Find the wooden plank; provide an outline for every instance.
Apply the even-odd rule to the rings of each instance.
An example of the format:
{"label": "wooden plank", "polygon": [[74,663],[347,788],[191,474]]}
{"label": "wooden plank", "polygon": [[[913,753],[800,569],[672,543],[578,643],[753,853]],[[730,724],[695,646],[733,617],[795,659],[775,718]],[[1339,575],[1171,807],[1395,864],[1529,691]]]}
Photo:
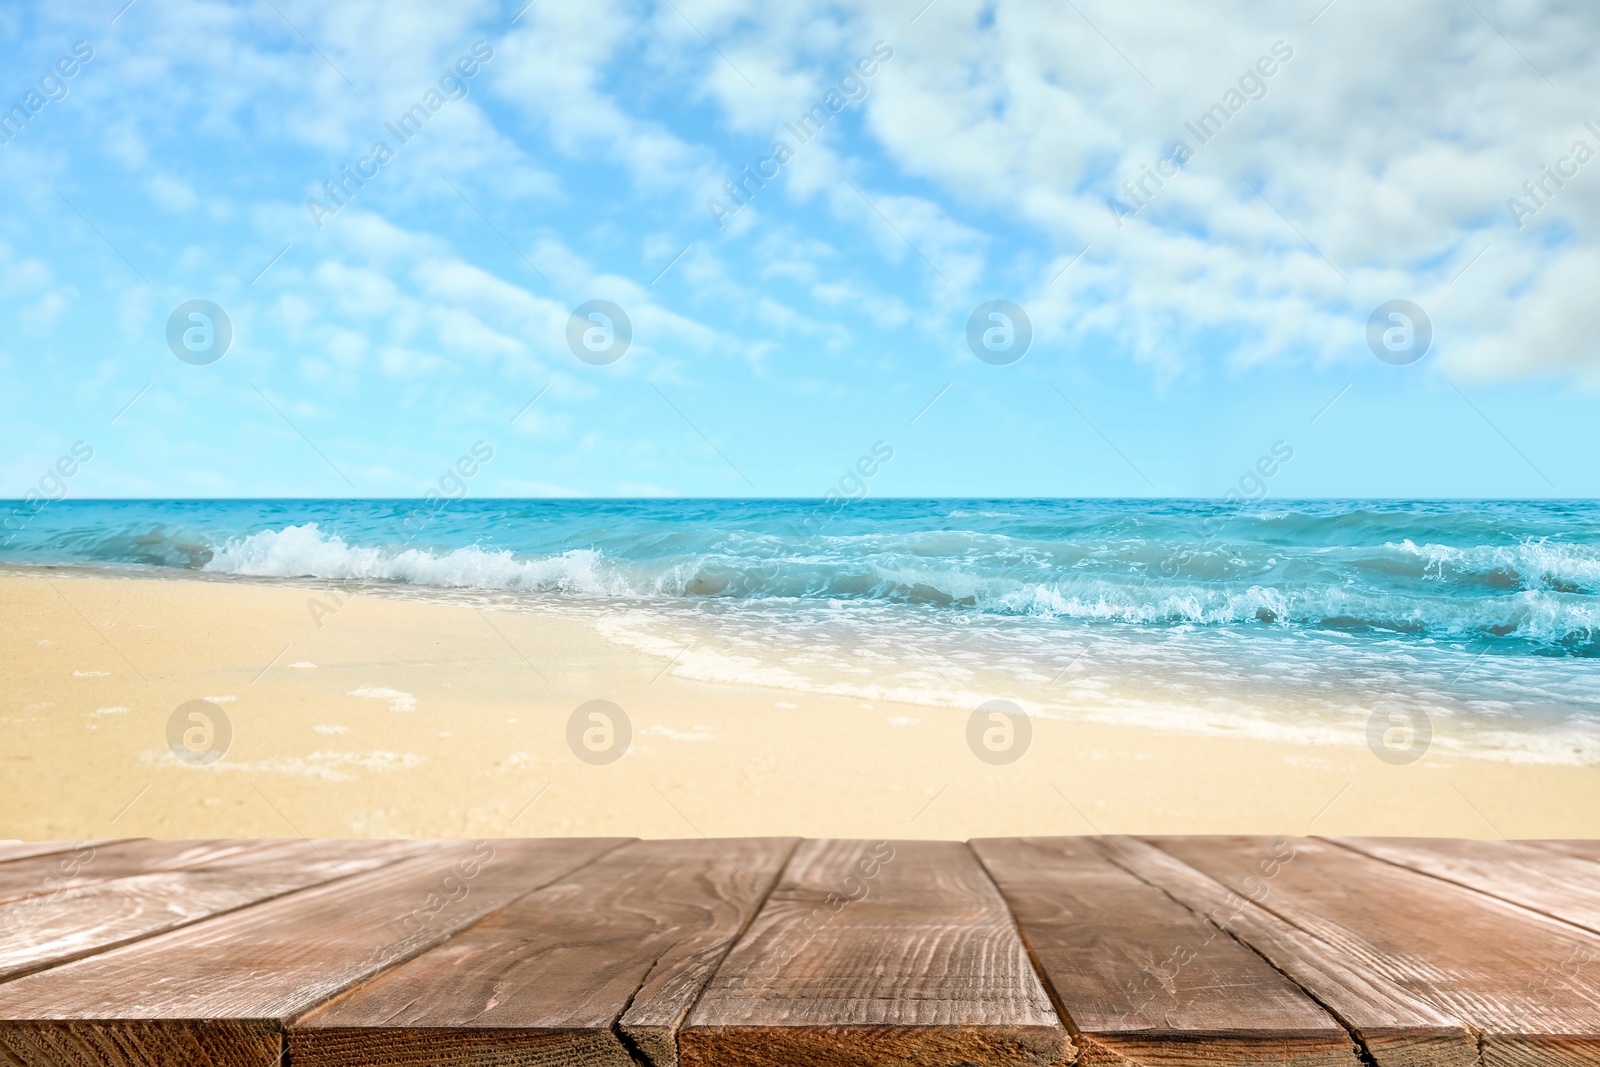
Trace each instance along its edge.
{"label": "wooden plank", "polygon": [[[775,841],[776,847],[749,857],[729,851],[726,841],[717,847],[742,868],[736,881],[729,881],[724,868],[715,868],[722,880],[721,885],[708,885],[705,894],[713,898],[726,897],[737,903],[736,910],[718,902],[715,922],[707,924],[707,934],[693,941],[686,940],[672,955],[664,955],[645,978],[619,1022],[620,1029],[655,1067],[676,1067],[680,1062],[678,1034],[692,1008],[736,941],[757,915],[800,841],[784,837]],[[753,842],[741,845],[751,849]]]}
{"label": "wooden plank", "polygon": [[1181,904],[1111,861],[1087,838],[976,839],[971,845],[1001,890],[1075,1037],[1082,1065],[1273,1062],[1304,1067],[1359,1067],[1356,1045],[1342,1025],[1268,963]]}
{"label": "wooden plank", "polygon": [[[1600,1064],[1600,990],[1595,969],[1569,966],[1576,952],[1592,959],[1600,955],[1600,937],[1454,884],[1409,871],[1318,839],[1297,840],[1295,861],[1277,869],[1262,906],[1345,955],[1352,965],[1379,976],[1460,1019],[1479,1034],[1483,1065]],[[1247,837],[1146,837],[1149,842],[1243,895],[1256,891],[1261,881],[1255,862],[1272,847],[1272,839]]]}
{"label": "wooden plank", "polygon": [[1600,864],[1507,841],[1451,839],[1339,837],[1331,840],[1364,854],[1473,889],[1600,933]]}
{"label": "wooden plank", "polygon": [[59,852],[0,864],[0,903],[80,888],[118,878],[199,865],[248,850],[272,846],[275,842],[233,840],[217,841],[168,841],[142,839],[97,845],[88,843]]}
{"label": "wooden plank", "polygon": [[296,1067],[356,1067],[371,1063],[415,1065],[469,1062],[561,1063],[634,1067],[624,1035],[656,1067],[677,1065],[676,1031],[706,981],[755,913],[797,842],[790,838],[641,842],[627,845],[489,916],[446,942],[319,1007],[290,1026],[289,1055]]}
{"label": "wooden plank", "polygon": [[1256,891],[1247,899],[1147,843],[1131,837],[1110,837],[1098,843],[1109,859],[1135,873],[1247,945],[1326,1008],[1354,1035],[1377,1067],[1477,1067],[1477,1038],[1463,1022],[1385,978],[1353,965],[1343,953],[1294,926],[1256,903],[1269,898],[1277,867],[1294,861],[1299,839],[1275,839],[1272,852],[1256,862]]}
{"label": "wooden plank", "polygon": [[40,856],[69,852],[85,847],[97,847],[114,843],[122,839],[96,839],[73,842],[61,841],[40,842],[0,841],[0,864]]}
{"label": "wooden plank", "polygon": [[1600,861],[1600,840],[1549,839],[1517,841],[1518,846],[1524,848],[1533,847],[1591,861]]}
{"label": "wooden plank", "polygon": [[0,985],[0,1051],[25,1064],[92,1064],[96,1067],[132,1067],[200,1063],[222,1067],[277,1067],[283,1056],[283,1023],[383,968],[408,959],[500,907],[616,847],[621,840],[551,839],[495,842],[437,842],[424,853],[376,870],[305,890]]}
{"label": "wooden plank", "polygon": [[1070,1063],[1074,1049],[1028,958],[1002,899],[968,848],[952,841],[803,841],[750,928],[723,962],[679,1034],[682,1067],[791,1067],[795,1065],[1050,1065]]}
{"label": "wooden plank", "polygon": [[21,900],[0,908],[0,982],[126,944],[294,891],[377,868],[417,853],[422,846],[415,842],[355,841],[277,841],[242,849],[229,842],[216,842],[216,849],[184,841],[190,847],[168,853],[193,860],[211,856],[213,861],[196,867],[134,875]]}

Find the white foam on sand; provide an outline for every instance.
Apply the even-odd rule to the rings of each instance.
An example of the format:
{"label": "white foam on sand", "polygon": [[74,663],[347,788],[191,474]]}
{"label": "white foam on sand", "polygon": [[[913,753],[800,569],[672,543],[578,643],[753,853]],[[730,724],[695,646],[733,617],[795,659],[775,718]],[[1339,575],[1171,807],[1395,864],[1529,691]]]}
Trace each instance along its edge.
{"label": "white foam on sand", "polygon": [[640,730],[639,734],[643,736],[657,736],[679,741],[693,741],[710,740],[714,736],[706,726],[696,724],[692,731],[682,731],[659,725],[648,726]]}
{"label": "white foam on sand", "polygon": [[401,691],[379,686],[361,686],[345,695],[353,697],[385,700],[389,702],[389,710],[395,712],[407,712],[416,710],[417,701],[414,695]]}
{"label": "white foam on sand", "polygon": [[[379,751],[356,753],[317,751],[302,757],[284,757],[250,761],[237,761],[224,758],[207,766],[212,771],[238,771],[275,774],[337,782],[356,781],[359,776],[350,772],[357,770],[379,773],[412,769],[425,761],[420,755]],[[181,762],[168,749],[157,752],[146,752],[141,755],[142,762],[181,766]]]}

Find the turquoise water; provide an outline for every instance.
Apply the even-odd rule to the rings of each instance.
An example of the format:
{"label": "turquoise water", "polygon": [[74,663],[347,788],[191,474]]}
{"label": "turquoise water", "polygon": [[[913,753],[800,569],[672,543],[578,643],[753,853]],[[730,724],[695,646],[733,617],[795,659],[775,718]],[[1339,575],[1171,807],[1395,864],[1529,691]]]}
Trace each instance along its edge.
{"label": "turquoise water", "polygon": [[1342,738],[1379,703],[1426,711],[1442,742],[1522,758],[1588,761],[1600,715],[1600,504],[1583,501],[1278,501],[1242,507],[1184,500],[441,501],[55,501],[35,514],[24,504],[11,506],[0,562],[15,566],[63,565],[312,584],[347,583],[393,595],[472,600],[502,608],[569,613],[685,676],[959,707],[980,696],[1005,695],[1040,713],[1315,740]]}

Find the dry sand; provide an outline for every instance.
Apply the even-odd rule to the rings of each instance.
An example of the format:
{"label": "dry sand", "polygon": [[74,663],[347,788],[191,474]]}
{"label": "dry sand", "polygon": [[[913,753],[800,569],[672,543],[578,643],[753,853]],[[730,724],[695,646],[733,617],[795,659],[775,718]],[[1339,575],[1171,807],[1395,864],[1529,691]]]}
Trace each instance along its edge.
{"label": "dry sand", "polygon": [[[773,834],[961,838],[987,835],[1121,833],[1409,834],[1478,837],[1600,837],[1600,771],[1428,755],[1410,766],[1388,766],[1363,747],[1297,745],[1038,719],[1027,755],[1009,766],[988,766],[966,747],[967,712],[680,680],[660,661],[613,646],[578,619],[356,595],[315,625],[305,589],[232,581],[162,580],[43,571],[0,577],[0,756],[4,766],[0,838],[380,836],[456,837],[609,834],[667,837]],[[633,745],[616,763],[596,767],[578,759],[567,744],[567,721],[578,706],[595,698],[615,702],[633,723]],[[172,756],[166,736],[174,709],[193,699],[213,699],[232,725],[232,744],[216,763],[194,767]]]}

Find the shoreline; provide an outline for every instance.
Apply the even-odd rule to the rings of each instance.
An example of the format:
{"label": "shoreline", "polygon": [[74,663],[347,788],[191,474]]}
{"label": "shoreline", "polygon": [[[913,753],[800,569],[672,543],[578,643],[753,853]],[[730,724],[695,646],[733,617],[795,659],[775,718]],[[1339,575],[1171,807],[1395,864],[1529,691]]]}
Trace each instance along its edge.
{"label": "shoreline", "polygon": [[[1478,837],[1600,837],[1600,777],[1592,767],[1510,763],[1433,751],[1409,766],[1386,765],[1363,746],[1289,743],[1051,717],[1032,720],[1032,745],[1011,765],[986,764],[967,745],[967,710],[680,678],[667,662],[608,642],[592,622],[548,612],[496,611],[424,599],[350,593],[315,623],[305,601],[327,585],[95,573],[83,568],[0,573],[0,644],[10,665],[0,685],[0,749],[12,787],[0,807],[0,838],[276,836],[450,837],[624,834],[648,837],[763,835],[946,838],[1040,834],[1141,833],[1363,834]],[[168,747],[168,721],[185,702],[207,698],[223,711],[233,737],[221,759],[198,767],[179,760]],[[568,746],[569,721],[580,704],[613,701],[632,724],[632,747],[614,763],[591,765]]]}

